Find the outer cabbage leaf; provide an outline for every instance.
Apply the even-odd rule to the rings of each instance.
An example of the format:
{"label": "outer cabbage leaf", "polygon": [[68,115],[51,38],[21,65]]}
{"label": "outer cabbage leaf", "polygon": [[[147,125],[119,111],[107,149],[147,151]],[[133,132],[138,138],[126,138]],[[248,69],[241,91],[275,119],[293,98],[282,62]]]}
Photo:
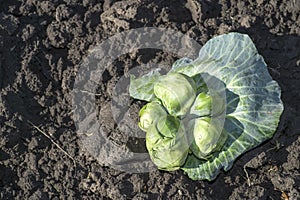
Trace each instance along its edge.
{"label": "outer cabbage leaf", "polygon": [[139,78],[134,77],[136,76],[131,75],[130,80],[129,92],[130,96],[136,99],[148,101],[148,102],[155,99],[155,96],[153,91],[154,85],[154,84],[161,75],[160,72],[159,74],[160,69],[155,69],[157,70],[153,70],[147,74]]}
{"label": "outer cabbage leaf", "polygon": [[[193,156],[189,156],[185,164],[182,168],[188,175],[192,179],[197,180],[206,179],[210,180],[214,179],[222,168],[226,171],[230,169],[235,159],[240,155],[272,137],[278,125],[283,109],[283,105],[280,98],[281,92],[280,88],[277,82],[273,80],[268,71],[267,66],[263,58],[259,55],[255,46],[251,40],[247,35],[236,33],[231,33],[219,36],[208,41],[202,48],[199,53],[199,57],[193,61],[186,59],[185,60],[190,62],[182,62],[173,66],[172,72],[179,72],[191,77],[200,73],[210,75],[206,77],[203,76],[205,82],[209,81],[209,77],[215,77],[224,83],[227,90],[236,97],[227,102],[227,106],[232,110],[226,116],[224,127],[228,134],[228,138],[220,152],[214,153],[212,157],[206,161],[200,160]],[[230,107],[231,104],[236,104],[234,108]]]}

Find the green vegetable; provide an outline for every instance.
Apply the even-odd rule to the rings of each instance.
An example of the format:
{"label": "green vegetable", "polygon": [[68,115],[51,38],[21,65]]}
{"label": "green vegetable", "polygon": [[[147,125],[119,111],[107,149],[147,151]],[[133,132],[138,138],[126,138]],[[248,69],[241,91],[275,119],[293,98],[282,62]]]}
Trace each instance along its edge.
{"label": "green vegetable", "polygon": [[191,108],[191,114],[194,114],[200,116],[205,116],[209,115],[211,116],[218,115],[224,111],[225,109],[225,99],[223,99],[220,95],[216,94],[213,95],[213,96],[208,93],[204,92],[201,92],[196,98],[194,103]]}
{"label": "green vegetable", "polygon": [[207,159],[209,155],[213,152],[221,149],[226,140],[228,136],[225,130],[224,131],[222,125],[221,121],[217,120],[217,119],[212,122],[211,118],[207,117],[202,117],[204,118],[199,118],[191,120],[189,126],[190,144],[190,148],[194,155],[201,159]]}
{"label": "green vegetable", "polygon": [[145,106],[143,106],[139,113],[140,119],[139,123],[138,124],[140,128],[144,131],[148,131],[147,130],[155,121],[159,119],[158,116],[162,116],[167,115],[166,111],[164,109],[159,103],[154,101],[154,102],[147,103]]}
{"label": "green vegetable", "polygon": [[201,49],[198,57],[194,60],[183,58],[175,62],[168,74],[162,76],[155,70],[140,78],[131,77],[129,92],[132,97],[150,102],[159,101],[163,104],[158,106],[164,107],[165,112],[159,112],[155,105],[152,112],[150,106],[140,112],[140,127],[146,131],[146,144],[150,157],[159,169],[167,170],[182,169],[192,180],[200,180],[204,179],[213,180],[219,173],[221,169],[229,170],[232,166],[237,157],[272,137],[278,125],[283,109],[281,98],[281,91],[277,82],[273,80],[262,57],[258,53],[249,36],[238,33],[229,33],[211,39]]}
{"label": "green vegetable", "polygon": [[146,146],[153,162],[157,165],[159,169],[170,171],[178,169],[184,164],[187,157],[189,148],[186,137],[184,128],[180,123],[179,119],[171,115],[167,115],[159,119],[158,123],[156,125],[152,125],[147,131],[146,136]]}
{"label": "green vegetable", "polygon": [[195,83],[193,79],[185,75],[178,73],[170,73],[158,79],[158,81],[154,83],[154,93],[157,98],[161,100],[163,104],[171,115],[177,116],[181,116],[186,114],[190,108],[196,96],[196,90],[195,92],[196,87]]}

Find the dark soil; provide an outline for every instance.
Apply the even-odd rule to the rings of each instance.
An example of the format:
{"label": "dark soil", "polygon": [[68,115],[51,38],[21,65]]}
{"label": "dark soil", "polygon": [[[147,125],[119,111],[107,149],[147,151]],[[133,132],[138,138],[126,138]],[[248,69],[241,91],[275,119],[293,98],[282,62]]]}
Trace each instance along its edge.
{"label": "dark soil", "polygon": [[[275,199],[300,199],[300,160],[299,156],[300,148],[300,22],[300,0],[252,0],[248,1],[238,0],[201,1],[191,0],[166,1],[130,0],[126,1],[66,0],[41,1],[36,0],[1,0],[0,7],[0,199]],[[82,59],[88,55],[88,50],[107,38],[125,30],[148,26],[170,28],[188,35],[203,45],[207,41],[214,36],[224,33],[235,31],[248,34],[253,40],[268,65],[269,72],[282,88],[282,98],[285,108],[279,127],[273,138],[240,157],[230,171],[221,173],[213,182],[191,180],[180,171],[171,172],[157,171],[148,173],[132,174],[118,171],[101,165],[86,151],[80,147],[80,142],[72,117],[72,92],[74,81]],[[162,60],[170,66],[177,58],[160,51],[143,50],[121,56],[104,75],[103,88],[107,88],[98,102],[99,107],[104,107],[110,100],[109,86],[130,68],[154,60]],[[111,135],[118,134],[117,130],[111,129]],[[41,131],[48,135],[51,139],[47,138]]]}

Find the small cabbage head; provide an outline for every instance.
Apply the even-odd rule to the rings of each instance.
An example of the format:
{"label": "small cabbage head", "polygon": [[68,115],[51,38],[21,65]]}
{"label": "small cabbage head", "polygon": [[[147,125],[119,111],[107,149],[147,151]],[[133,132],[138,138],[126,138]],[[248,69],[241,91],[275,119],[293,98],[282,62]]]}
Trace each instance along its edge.
{"label": "small cabbage head", "polygon": [[191,114],[194,114],[200,116],[213,116],[221,114],[225,109],[225,103],[224,98],[223,98],[217,93],[213,93],[215,94],[211,95],[207,92],[203,92],[199,93],[194,102],[191,108]]}
{"label": "small cabbage head", "polygon": [[195,99],[196,95],[196,87],[195,83],[193,79],[185,75],[178,73],[169,73],[166,75],[161,77],[154,85],[154,93],[158,99],[162,100],[162,103],[171,115],[176,116],[182,116],[186,114],[189,110]]}
{"label": "small cabbage head", "polygon": [[212,120],[212,118],[206,117],[200,117],[202,118],[198,118],[191,120],[188,126],[189,128],[189,135],[190,148],[194,155],[201,159],[208,159],[210,155],[211,154],[216,151],[220,150],[224,144],[228,136],[227,132],[223,129],[220,120],[216,119]]}
{"label": "small cabbage head", "polygon": [[157,123],[150,126],[146,134],[146,146],[149,153],[150,157],[153,162],[158,168],[163,170],[172,171],[180,168],[184,164],[188,154],[189,148],[183,125],[180,123],[179,119],[175,117],[170,115],[162,116]]}
{"label": "small cabbage head", "polygon": [[138,124],[141,129],[146,132],[149,127],[157,120],[161,117],[167,115],[167,113],[163,107],[162,105],[155,101],[148,103],[142,107],[142,108],[139,113],[140,119],[139,123]]}

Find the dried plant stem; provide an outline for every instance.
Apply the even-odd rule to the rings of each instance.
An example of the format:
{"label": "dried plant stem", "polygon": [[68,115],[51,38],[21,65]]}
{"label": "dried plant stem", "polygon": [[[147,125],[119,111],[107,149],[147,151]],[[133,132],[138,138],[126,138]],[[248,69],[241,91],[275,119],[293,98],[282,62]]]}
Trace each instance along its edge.
{"label": "dried plant stem", "polygon": [[247,171],[245,166],[243,169],[246,175],[247,181],[249,188],[251,186],[251,182]]}
{"label": "dried plant stem", "polygon": [[60,150],[73,161],[75,167],[76,169],[76,162],[74,158],[67,152],[56,142],[45,132],[39,128],[39,127],[35,125],[30,121],[28,121],[29,124],[34,127],[37,131],[41,133],[46,137]]}

